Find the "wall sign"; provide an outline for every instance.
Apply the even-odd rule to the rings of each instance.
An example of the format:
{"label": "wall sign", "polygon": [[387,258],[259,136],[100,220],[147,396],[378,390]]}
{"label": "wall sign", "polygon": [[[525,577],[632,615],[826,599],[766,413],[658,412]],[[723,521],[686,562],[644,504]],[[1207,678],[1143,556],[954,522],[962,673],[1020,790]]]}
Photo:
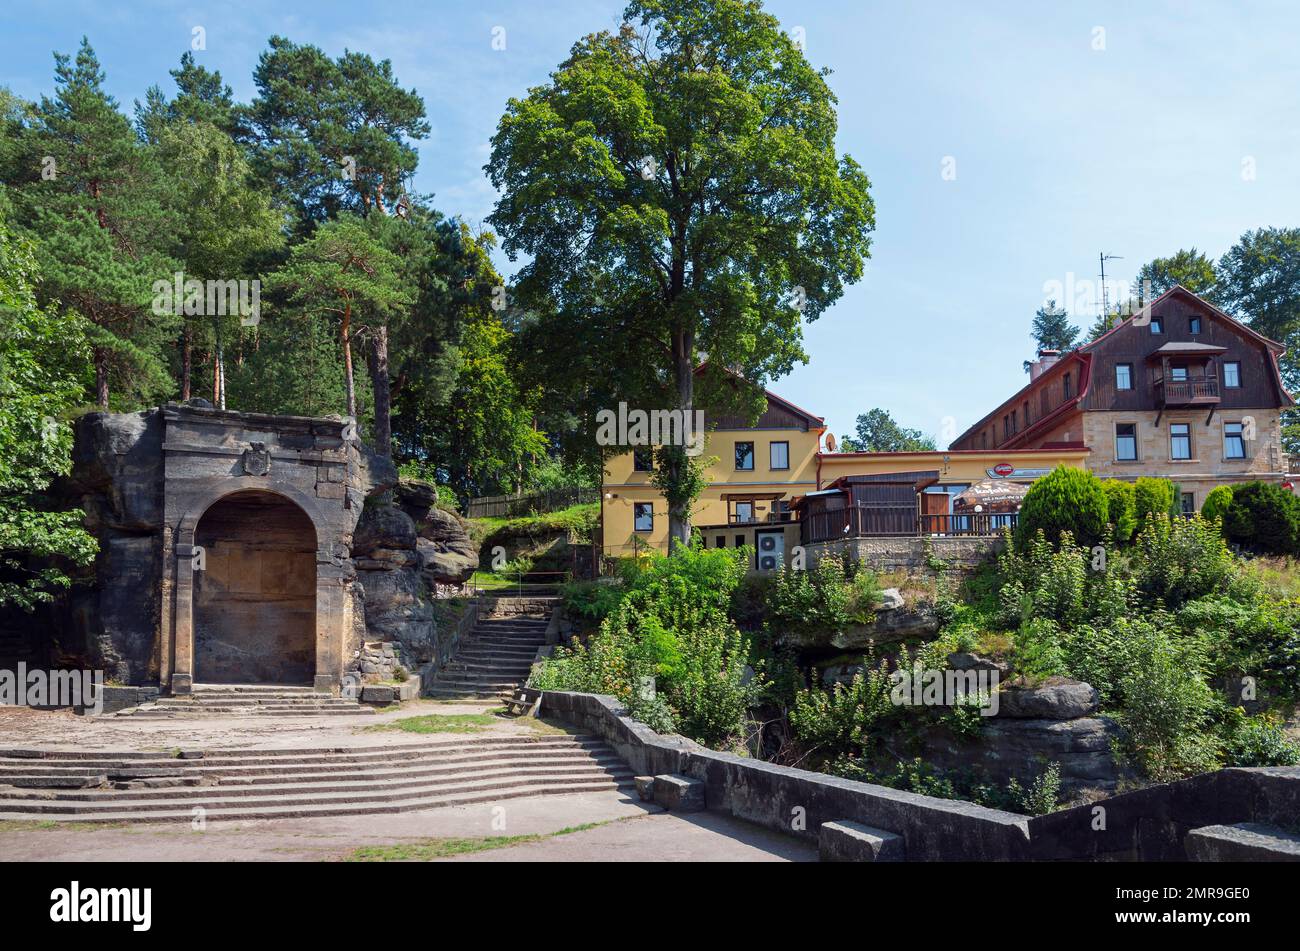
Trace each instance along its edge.
{"label": "wall sign", "polygon": [[1019,480],[1030,479],[1035,479],[1049,474],[1052,470],[1047,468],[1018,468],[1008,463],[1002,463],[985,470],[988,476],[995,479],[1015,479]]}

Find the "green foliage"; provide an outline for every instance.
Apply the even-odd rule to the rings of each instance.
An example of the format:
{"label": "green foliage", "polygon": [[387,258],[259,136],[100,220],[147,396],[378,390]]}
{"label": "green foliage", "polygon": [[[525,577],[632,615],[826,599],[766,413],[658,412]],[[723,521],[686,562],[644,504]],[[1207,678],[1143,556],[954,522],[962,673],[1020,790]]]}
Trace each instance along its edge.
{"label": "green foliage", "polygon": [[1056,350],[1064,353],[1076,347],[1080,330],[1069,323],[1068,314],[1064,308],[1058,307],[1055,300],[1050,300],[1036,311],[1032,324],[1031,334],[1038,350]]}
{"label": "green foliage", "polygon": [[1068,532],[1083,547],[1090,548],[1106,537],[1108,506],[1107,496],[1100,480],[1090,471],[1061,465],[1044,477],[1034,482],[1022,503],[1018,522],[1017,543],[1023,547],[1032,541],[1040,530],[1053,545],[1059,541],[1063,532]]}
{"label": "green foliage", "polygon": [[1091,555],[1075,544],[1068,528],[1064,529],[1055,549],[1041,530],[1019,550],[1009,544],[1000,555],[998,562],[1003,581],[999,596],[1003,620],[1012,626],[1033,619],[1045,619],[1066,627],[1084,620],[1088,613],[1087,588],[1087,568]]}
{"label": "green foliage", "polygon": [[1223,677],[1243,675],[1252,677],[1256,683],[1258,699],[1275,706],[1300,701],[1300,600],[1275,600],[1254,594],[1245,598],[1219,596],[1207,597],[1188,603],[1178,614],[1179,625],[1189,635],[1203,636],[1209,644],[1208,663],[1214,674]]}
{"label": "green foliage", "polygon": [[1046,618],[1029,618],[1013,633],[1013,662],[1015,671],[1032,683],[1037,683],[1050,677],[1067,675],[1067,670],[1060,631],[1055,622]]}
{"label": "green foliage", "polygon": [[1175,490],[1173,482],[1167,479],[1147,477],[1139,477],[1135,484],[1135,506],[1138,528],[1144,527],[1152,516],[1166,516],[1171,513],[1175,500]]}
{"label": "green foliage", "polygon": [[45,493],[54,477],[68,473],[72,440],[68,417],[81,398],[88,353],[83,326],[73,313],[64,318],[37,304],[34,286],[38,274],[30,243],[11,234],[6,218],[7,202],[0,186],[0,510],[0,606],[15,605],[28,611],[70,583],[56,558],[81,567],[93,561],[98,545],[81,526],[81,511],[52,512]]}
{"label": "green foliage", "polygon": [[874,619],[874,609],[880,594],[878,582],[872,573],[834,555],[824,555],[811,571],[797,570],[782,566],[768,592],[767,621],[770,630],[823,632],[827,635],[842,631],[851,625],[869,623]]}
{"label": "green foliage", "polygon": [[809,689],[797,690],[789,715],[791,727],[803,743],[812,748],[839,750],[868,744],[870,736],[880,722],[897,714],[899,709],[889,698],[893,685],[888,664],[883,661],[875,665],[867,664],[864,673],[855,675],[849,684],[837,683],[825,690],[816,680]]}
{"label": "green foliage", "polygon": [[843,436],[840,442],[840,452],[894,452],[935,450],[936,446],[933,437],[924,435],[921,431],[900,426],[888,411],[880,408],[874,408],[856,418],[855,436]]}
{"label": "green foliage", "polygon": [[1300,765],[1300,744],[1289,738],[1276,718],[1264,716],[1247,716],[1236,707],[1224,729],[1224,765],[1231,767],[1271,767]]}
{"label": "green foliage", "polygon": [[[759,663],[750,671],[751,643],[727,615],[727,608],[746,570],[749,555],[745,549],[705,549],[689,546],[670,558],[655,554],[624,570],[626,593],[601,624],[600,630],[585,643],[559,649],[534,678],[533,686],[611,693],[627,704],[634,716],[640,712],[656,721],[655,729],[665,726],[669,713],[675,728],[705,744],[718,745],[736,741],[743,733],[745,713],[766,687]],[[663,702],[649,700],[648,681],[656,684],[655,696]]]}
{"label": "green foliage", "polygon": [[1161,600],[1172,610],[1189,601],[1226,589],[1236,575],[1235,562],[1215,523],[1208,522],[1198,515],[1171,519],[1166,515],[1150,516],[1136,539],[1133,562],[1137,587],[1148,598]]}
{"label": "green foliage", "polygon": [[1224,521],[1233,498],[1233,486],[1224,485],[1216,487],[1206,497],[1201,510],[1201,517],[1208,521]]}
{"label": "green foliage", "polygon": [[1234,486],[1232,500],[1223,519],[1223,532],[1229,540],[1248,549],[1271,554],[1300,554],[1300,498],[1280,486],[1257,481]]}
{"label": "green foliage", "polygon": [[559,592],[568,616],[579,618],[589,624],[598,625],[618,605],[624,594],[622,586],[605,580],[577,581],[562,585]]}
{"label": "green foliage", "polygon": [[1029,815],[1045,815],[1056,810],[1060,801],[1061,773],[1059,763],[1052,762],[1025,788],[1013,777],[1008,783],[1008,791],[1015,801],[1020,812]]}
{"label": "green foliage", "polygon": [[1102,481],[1107,501],[1107,521],[1112,527],[1111,542],[1117,547],[1125,546],[1130,542],[1138,525],[1134,484],[1118,479],[1107,479]]}
{"label": "green foliage", "polygon": [[1142,297],[1142,303],[1148,303],[1179,284],[1198,296],[1209,297],[1215,292],[1217,280],[1213,262],[1194,247],[1189,250],[1180,249],[1171,257],[1154,259],[1140,268],[1134,282]]}
{"label": "green foliage", "polygon": [[[618,405],[691,409],[695,407],[695,370],[704,351],[718,376],[735,367],[753,398],[761,381],[787,373],[802,357],[802,325],[820,316],[862,273],[875,220],[868,179],[853,158],[836,154],[835,99],[827,83],[773,16],[756,4],[718,0],[632,0],[618,29],[584,35],[545,82],[510,100],[494,134],[487,172],[501,196],[490,219],[510,257],[526,259],[511,295],[530,316],[522,335],[536,379],[573,418],[572,439],[589,438],[596,425],[592,409]],[[685,512],[669,508],[674,537],[684,542]]]}
{"label": "green foliage", "polygon": [[1120,702],[1118,719],[1125,731],[1122,751],[1146,775],[1159,783],[1214,769],[1216,765],[1213,740],[1205,733],[1216,698],[1202,676],[1203,648],[1196,638],[1174,637],[1169,624],[1132,624],[1125,666],[1118,683]]}

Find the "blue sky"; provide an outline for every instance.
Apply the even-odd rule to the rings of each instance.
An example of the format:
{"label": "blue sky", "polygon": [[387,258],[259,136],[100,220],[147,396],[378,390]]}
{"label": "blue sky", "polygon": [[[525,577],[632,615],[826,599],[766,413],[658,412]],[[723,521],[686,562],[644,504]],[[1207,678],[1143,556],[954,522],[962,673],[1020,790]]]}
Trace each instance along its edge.
{"label": "blue sky", "polygon": [[[1282,3],[780,2],[766,4],[788,30],[802,28],[809,60],[834,71],[829,80],[840,101],[840,149],[854,155],[872,178],[878,227],[864,279],[805,332],[810,363],[771,385],[781,395],[825,417],[837,435],[851,430],[855,414],[877,405],[945,443],[1025,382],[1020,361],[1032,355],[1028,325],[1049,284],[1096,280],[1100,250],[1122,258],[1108,263],[1108,277],[1127,279],[1145,260],[1193,245],[1217,258],[1248,228],[1300,225],[1300,5]],[[0,82],[28,99],[52,91],[52,50],[73,51],[86,33],[108,73],[108,87],[127,109],[154,82],[173,92],[168,72],[190,46],[194,26],[206,31],[198,62],[221,73],[243,102],[252,97],[251,69],[274,32],[339,55],[345,47],[391,59],[399,82],[423,94],[434,133],[421,144],[416,190],[433,193],[440,209],[479,223],[490,213],[495,195],[481,169],[505,99],[543,81],[580,35],[618,23],[621,0],[449,3],[61,3],[8,4],[0,14]],[[1097,315],[1089,299],[1071,314],[1085,328]],[[492,49],[493,27],[505,27],[505,50]]]}

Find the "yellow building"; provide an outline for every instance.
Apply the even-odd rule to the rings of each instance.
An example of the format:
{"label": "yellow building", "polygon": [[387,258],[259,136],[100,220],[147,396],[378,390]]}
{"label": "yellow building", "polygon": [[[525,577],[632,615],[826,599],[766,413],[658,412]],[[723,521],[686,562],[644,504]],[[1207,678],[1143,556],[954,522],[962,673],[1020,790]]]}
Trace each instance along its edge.
{"label": "yellow building", "polygon": [[[789,504],[794,498],[817,488],[817,462],[825,421],[766,390],[767,408],[752,426],[737,417],[709,417],[703,457],[717,460],[705,471],[708,484],[693,510],[692,527],[700,532],[707,547],[757,546],[764,567],[775,567],[798,542],[798,524],[790,520]],[[648,548],[668,550],[668,515],[666,501],[652,483],[652,452],[649,447],[616,455],[607,462],[602,493],[603,554],[608,557],[626,557]]]}

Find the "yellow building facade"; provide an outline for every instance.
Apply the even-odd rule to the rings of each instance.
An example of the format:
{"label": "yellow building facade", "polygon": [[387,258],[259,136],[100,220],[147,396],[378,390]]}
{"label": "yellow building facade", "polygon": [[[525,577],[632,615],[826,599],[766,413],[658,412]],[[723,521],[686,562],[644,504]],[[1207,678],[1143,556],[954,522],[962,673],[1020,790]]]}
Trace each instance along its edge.
{"label": "yellow building facade", "polygon": [[[798,541],[798,523],[790,521],[789,504],[794,498],[817,488],[817,464],[824,421],[770,392],[766,392],[767,408],[753,425],[745,425],[742,419],[721,417],[710,420],[702,457],[713,460],[706,470],[707,486],[695,506],[691,523],[709,547],[735,547],[744,544],[767,550],[767,558],[784,558]],[[643,447],[615,455],[606,462],[602,492],[602,544],[605,557],[627,557],[649,549],[668,550],[668,514],[666,501],[652,482],[652,447]]]}

